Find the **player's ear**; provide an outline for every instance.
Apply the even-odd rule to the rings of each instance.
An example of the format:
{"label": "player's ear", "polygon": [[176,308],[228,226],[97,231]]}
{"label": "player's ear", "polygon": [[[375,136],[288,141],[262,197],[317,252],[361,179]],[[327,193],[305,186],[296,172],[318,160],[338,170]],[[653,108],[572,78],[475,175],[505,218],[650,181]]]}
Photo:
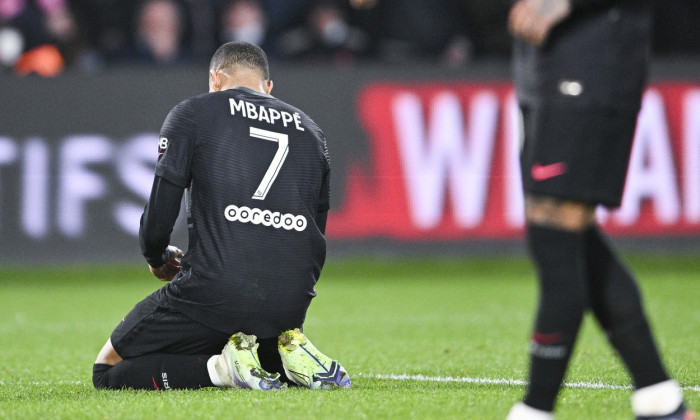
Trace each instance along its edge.
{"label": "player's ear", "polygon": [[273,81],[270,79],[265,81],[265,92],[266,94],[270,94],[273,88]]}
{"label": "player's ear", "polygon": [[209,91],[211,92],[215,92],[220,90],[221,88],[221,81],[220,77],[218,73],[213,71],[209,71]]}

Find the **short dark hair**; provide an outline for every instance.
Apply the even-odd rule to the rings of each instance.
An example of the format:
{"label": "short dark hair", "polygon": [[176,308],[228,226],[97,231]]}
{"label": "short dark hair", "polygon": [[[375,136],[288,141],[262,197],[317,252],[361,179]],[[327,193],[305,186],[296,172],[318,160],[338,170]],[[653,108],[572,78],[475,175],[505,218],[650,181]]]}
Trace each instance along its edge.
{"label": "short dark hair", "polygon": [[224,71],[238,67],[242,67],[260,71],[265,81],[270,79],[270,72],[267,57],[264,51],[258,46],[254,44],[246,42],[229,42],[220,46],[213,55],[209,67],[210,71]]}

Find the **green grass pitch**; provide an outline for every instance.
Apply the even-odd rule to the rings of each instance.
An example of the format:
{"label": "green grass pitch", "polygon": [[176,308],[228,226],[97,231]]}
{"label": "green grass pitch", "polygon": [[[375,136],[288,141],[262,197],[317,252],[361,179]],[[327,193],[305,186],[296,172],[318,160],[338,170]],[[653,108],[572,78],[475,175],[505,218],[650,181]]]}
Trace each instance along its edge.
{"label": "green grass pitch", "polygon": [[[236,418],[332,419],[341,418],[393,419],[416,418],[504,419],[509,407],[522,396],[527,372],[526,348],[537,294],[531,265],[523,258],[468,258],[460,259],[331,260],[327,264],[306,320],[305,332],[320,350],[340,360],[352,375],[353,389],[324,392],[294,389],[271,393],[224,389],[160,392],[95,390],[91,383],[91,365],[112,329],[134,304],[161,284],[142,266],[102,266],[25,269],[0,268],[0,419],[213,419]],[[650,318],[669,370],[685,389],[686,402],[700,409],[700,257],[687,257],[635,257],[628,259],[634,272],[638,275]],[[631,419],[629,378],[593,320],[588,316],[577,345],[565,388],[559,398],[557,419]]]}

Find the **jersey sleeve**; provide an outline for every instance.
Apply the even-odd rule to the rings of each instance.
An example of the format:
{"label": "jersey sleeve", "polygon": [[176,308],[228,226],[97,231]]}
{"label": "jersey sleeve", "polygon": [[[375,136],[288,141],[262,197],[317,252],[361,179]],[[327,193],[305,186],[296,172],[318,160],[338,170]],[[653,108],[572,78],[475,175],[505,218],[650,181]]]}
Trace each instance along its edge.
{"label": "jersey sleeve", "polygon": [[197,131],[193,100],[185,100],[173,108],[165,119],[160,132],[158,161],[156,165],[155,174],[182,188],[188,187],[191,179],[191,162],[195,147]]}
{"label": "jersey sleeve", "polygon": [[142,253],[151,267],[160,267],[166,262],[163,254],[170,242],[170,236],[179,213],[181,201],[184,189],[156,176],[154,180],[150,197],[141,219],[139,233],[139,239]]}

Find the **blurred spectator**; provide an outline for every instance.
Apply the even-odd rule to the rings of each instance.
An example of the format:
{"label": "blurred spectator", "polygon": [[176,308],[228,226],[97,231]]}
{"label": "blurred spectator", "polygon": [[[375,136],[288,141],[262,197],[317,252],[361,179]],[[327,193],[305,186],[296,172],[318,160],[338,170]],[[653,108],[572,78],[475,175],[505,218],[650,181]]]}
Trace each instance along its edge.
{"label": "blurred spectator", "polygon": [[61,72],[64,66],[64,57],[71,54],[73,44],[76,40],[77,30],[74,18],[68,6],[64,0],[0,0],[0,61],[3,67],[13,67],[19,74],[37,73],[43,76],[53,76]]}
{"label": "blurred spectator", "polygon": [[129,48],[130,40],[134,25],[132,21],[137,4],[137,0],[70,0],[73,9],[80,28],[81,48],[80,53],[76,60],[76,64],[83,70],[90,71],[98,70],[107,62],[111,62],[123,58]]}
{"label": "blurred spectator", "polygon": [[318,0],[259,0],[266,14],[268,22],[268,31],[271,37],[276,37],[289,30],[303,25],[310,10]]}
{"label": "blurred spectator", "polygon": [[321,59],[339,63],[347,63],[366,54],[369,48],[369,38],[367,34],[358,28],[351,25],[348,21],[344,8],[332,1],[320,1],[311,8],[303,25],[293,28],[277,37],[275,41],[276,49],[283,58],[315,60]]}
{"label": "blurred spectator", "polygon": [[138,62],[161,65],[180,64],[190,60],[191,55],[183,45],[183,36],[185,29],[185,21],[182,12],[181,5],[173,0],[145,0],[137,10],[133,49],[128,59]]}
{"label": "blurred spectator", "polygon": [[219,37],[220,43],[231,42],[247,42],[252,43],[267,49],[265,45],[267,38],[268,23],[266,15],[260,3],[256,0],[234,0],[227,3],[222,10],[220,15],[221,19],[221,25]]}
{"label": "blurred spectator", "polygon": [[462,64],[468,60],[471,55],[472,45],[468,24],[462,21],[463,11],[459,0],[350,0],[350,4],[355,10],[355,16],[372,36],[376,54],[379,59],[390,62],[400,62],[420,60],[439,60],[457,65]]}
{"label": "blurred spectator", "polygon": [[511,52],[512,38],[507,29],[507,17],[513,0],[459,0],[458,7],[461,13],[460,18],[462,25],[467,25],[472,35],[474,55],[479,57],[488,56],[509,56]]}
{"label": "blurred spectator", "polygon": [[[139,0],[69,0],[80,24],[83,41],[83,48],[77,64],[86,70],[99,69],[103,64],[118,63],[128,60],[138,60],[144,62],[156,62],[150,53],[144,53],[145,45],[143,36],[136,35],[141,24],[139,17],[146,8],[146,2]],[[179,0],[175,4],[178,11],[180,44],[179,50],[187,49],[183,56],[200,58],[209,57],[218,46],[215,29],[216,23],[216,0]]]}
{"label": "blurred spectator", "polygon": [[186,42],[193,57],[204,62],[208,62],[214,52],[219,46],[216,28],[217,26],[217,0],[183,0],[188,21],[183,23],[186,27],[184,31]]}
{"label": "blurred spectator", "polygon": [[[35,73],[46,76],[58,74],[68,65],[85,70],[96,70],[107,64],[131,61],[164,65],[184,63],[209,57],[220,43],[236,40],[252,42],[265,48],[271,59],[325,61],[339,63],[367,60],[402,63],[420,61],[462,66],[474,57],[508,56],[512,41],[505,27],[511,0],[0,0],[0,67],[22,74]],[[654,52],[659,55],[700,54],[700,0],[666,0],[658,4],[655,17]]]}

